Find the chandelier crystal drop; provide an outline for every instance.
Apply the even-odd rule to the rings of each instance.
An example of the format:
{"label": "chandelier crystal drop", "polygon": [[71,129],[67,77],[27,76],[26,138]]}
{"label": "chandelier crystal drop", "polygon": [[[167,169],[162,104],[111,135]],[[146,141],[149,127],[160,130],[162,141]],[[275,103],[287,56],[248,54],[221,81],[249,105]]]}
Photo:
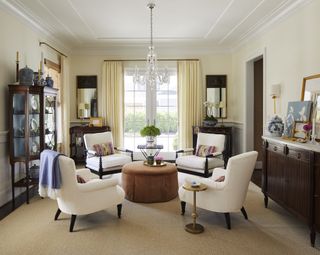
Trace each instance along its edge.
{"label": "chandelier crystal drop", "polygon": [[170,79],[168,71],[166,67],[163,73],[162,73],[158,70],[157,61],[157,56],[154,49],[155,49],[153,45],[153,10],[155,6],[155,4],[154,3],[150,3],[146,6],[150,9],[150,20],[151,30],[150,43],[149,50],[147,56],[146,67],[146,71],[144,75],[139,74],[139,70],[136,66],[135,71],[133,78],[133,82],[136,84],[139,84],[148,86],[152,89],[156,88],[157,85],[168,84]]}

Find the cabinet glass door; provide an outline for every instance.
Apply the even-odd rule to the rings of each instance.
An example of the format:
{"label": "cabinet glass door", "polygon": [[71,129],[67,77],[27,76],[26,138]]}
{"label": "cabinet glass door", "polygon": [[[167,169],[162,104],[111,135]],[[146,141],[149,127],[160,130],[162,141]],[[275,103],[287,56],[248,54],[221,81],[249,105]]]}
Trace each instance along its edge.
{"label": "cabinet glass door", "polygon": [[31,156],[35,156],[39,155],[40,151],[40,98],[39,94],[29,94],[29,104],[28,108],[29,114],[29,155]]}
{"label": "cabinet glass door", "polygon": [[14,134],[13,138],[14,148],[14,157],[21,157],[25,156],[26,153],[25,148],[25,97],[26,99],[25,94],[19,93],[17,93],[13,95],[13,123],[14,131],[13,129]]}
{"label": "cabinet glass door", "polygon": [[55,96],[45,96],[45,144],[45,148],[48,149],[54,150],[56,147],[56,114],[55,110],[56,98]]}

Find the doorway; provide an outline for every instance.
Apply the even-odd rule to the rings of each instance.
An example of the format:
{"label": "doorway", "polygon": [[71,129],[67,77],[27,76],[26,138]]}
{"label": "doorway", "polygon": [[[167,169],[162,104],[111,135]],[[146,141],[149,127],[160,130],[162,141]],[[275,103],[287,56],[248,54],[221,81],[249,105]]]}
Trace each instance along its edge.
{"label": "doorway", "polygon": [[257,53],[255,56],[250,57],[246,62],[246,86],[245,99],[246,105],[245,114],[244,137],[244,151],[248,151],[255,150],[259,153],[255,169],[262,169],[262,139],[263,131],[265,128],[265,98],[266,93],[265,88],[265,74],[266,70],[265,63],[265,51]]}

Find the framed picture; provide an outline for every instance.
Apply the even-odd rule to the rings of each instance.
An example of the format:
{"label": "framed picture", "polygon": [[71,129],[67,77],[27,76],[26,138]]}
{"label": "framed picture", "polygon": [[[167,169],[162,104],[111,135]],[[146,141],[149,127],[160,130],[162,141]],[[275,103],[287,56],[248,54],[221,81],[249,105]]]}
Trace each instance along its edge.
{"label": "framed picture", "polygon": [[285,124],[284,131],[283,135],[286,137],[293,137],[295,122],[309,122],[312,106],[312,101],[296,101],[292,102],[289,102],[288,105],[287,115],[285,118]]}
{"label": "framed picture", "polygon": [[294,127],[293,137],[299,139],[306,140],[308,138],[308,134],[303,128],[304,125],[308,124],[308,122],[298,121],[296,121]]}
{"label": "framed picture", "polygon": [[103,118],[101,117],[91,117],[90,120],[90,126],[98,127],[102,127],[103,125]]}

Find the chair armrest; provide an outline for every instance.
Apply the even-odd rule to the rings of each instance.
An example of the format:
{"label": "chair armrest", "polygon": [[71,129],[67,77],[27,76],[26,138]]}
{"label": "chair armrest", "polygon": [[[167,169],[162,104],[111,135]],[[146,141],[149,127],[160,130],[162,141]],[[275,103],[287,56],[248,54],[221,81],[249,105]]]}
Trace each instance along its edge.
{"label": "chair armrest", "polygon": [[87,155],[88,157],[101,156],[97,154],[96,151],[92,150],[86,150]]}
{"label": "chair armrest", "polygon": [[181,149],[176,151],[176,158],[177,158],[179,153],[187,153],[195,151],[194,150],[194,148],[187,148],[185,149]]}
{"label": "chair armrest", "polygon": [[225,181],[219,182],[217,182],[211,179],[212,178],[207,179],[209,178],[203,178],[200,182],[206,185],[208,189],[220,190],[224,189],[224,188],[226,184],[226,182]]}
{"label": "chair armrest", "polygon": [[110,187],[116,186],[118,184],[118,180],[116,179],[96,179],[98,180],[93,180],[83,184],[79,184],[78,187],[80,191],[85,192],[90,192],[99,190],[104,189]]}
{"label": "chair armrest", "polygon": [[92,173],[91,172],[89,169],[85,168],[81,169],[77,169],[76,171],[76,175],[79,175],[80,176],[87,182],[93,179],[97,179],[98,178],[97,175],[96,175]]}
{"label": "chair armrest", "polygon": [[128,153],[133,153],[133,151],[131,150],[122,148],[114,147],[115,150]]}
{"label": "chair armrest", "polygon": [[210,154],[206,155],[206,158],[211,158],[218,157],[224,154],[221,152],[217,152]]}

